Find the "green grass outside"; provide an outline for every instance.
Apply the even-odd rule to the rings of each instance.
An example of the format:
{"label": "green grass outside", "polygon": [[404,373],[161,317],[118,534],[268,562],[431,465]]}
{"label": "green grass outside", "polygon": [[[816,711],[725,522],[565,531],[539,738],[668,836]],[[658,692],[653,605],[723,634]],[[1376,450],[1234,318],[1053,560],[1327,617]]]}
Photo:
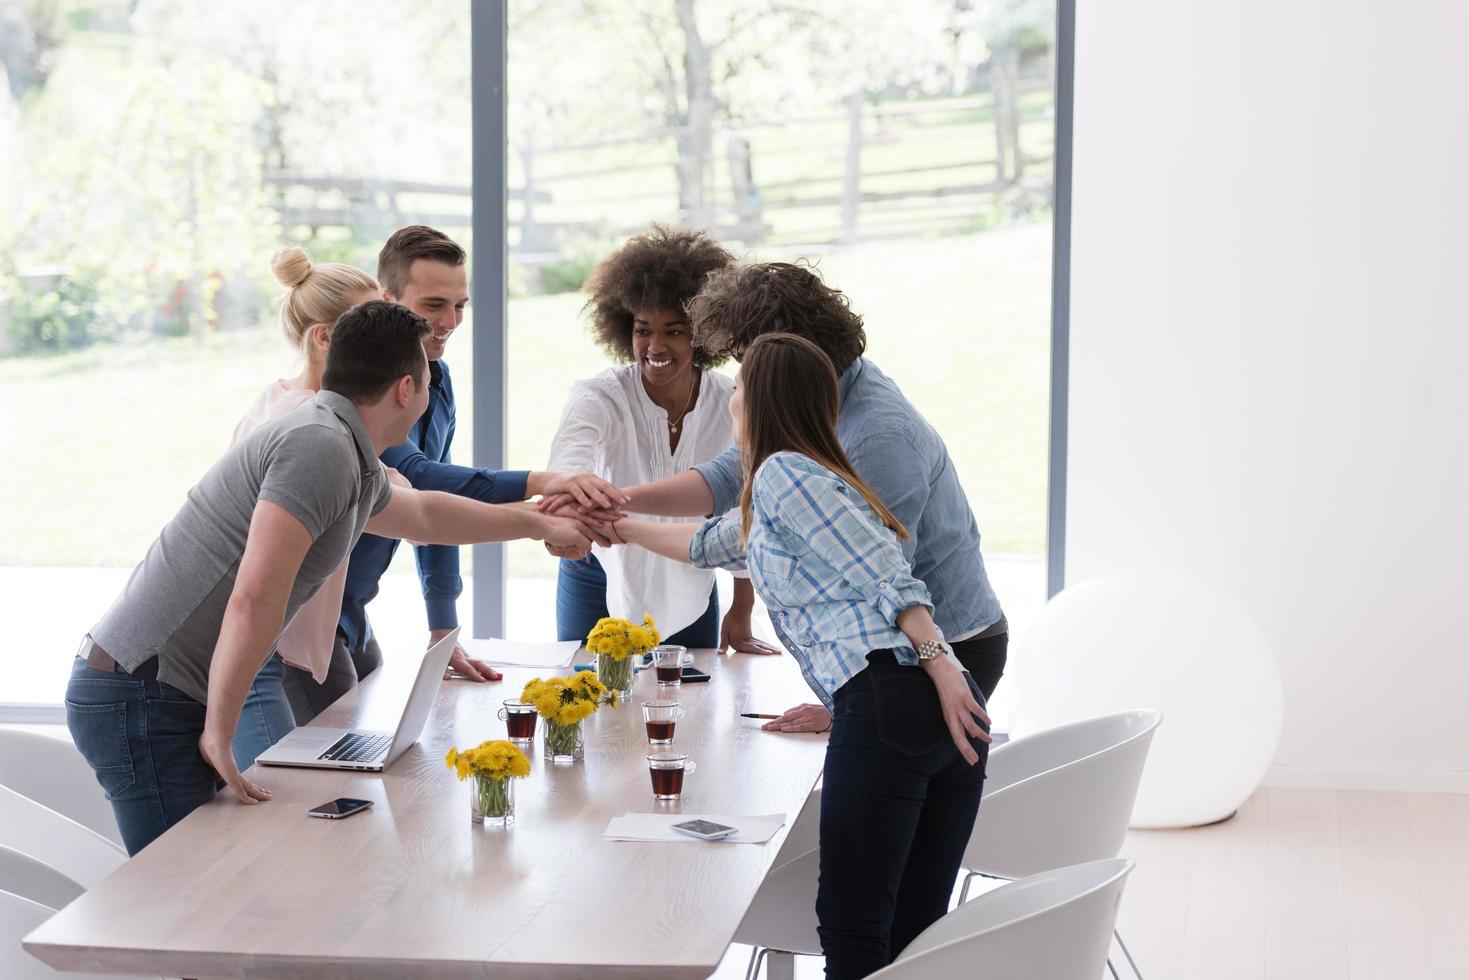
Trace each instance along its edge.
{"label": "green grass outside", "polygon": [[[182,501],[183,495],[226,446],[233,426],[265,382],[294,372],[291,356],[274,325],[218,334],[201,343],[185,339],[106,347],[50,358],[0,360],[0,451],[11,466],[0,486],[0,566],[132,566]],[[847,292],[867,323],[872,358],[897,381],[945,438],[980,522],[987,551],[1039,553],[1044,545],[1051,223],[1041,222],[973,235],[866,245],[827,255],[818,263],[827,280]],[[510,309],[509,463],[520,468],[543,467],[569,384],[607,365],[587,336],[577,294],[513,299]],[[470,348],[468,323],[448,351],[462,409],[456,445],[459,461],[468,461],[472,441]],[[555,569],[538,546],[512,546],[513,574],[548,577]]]}

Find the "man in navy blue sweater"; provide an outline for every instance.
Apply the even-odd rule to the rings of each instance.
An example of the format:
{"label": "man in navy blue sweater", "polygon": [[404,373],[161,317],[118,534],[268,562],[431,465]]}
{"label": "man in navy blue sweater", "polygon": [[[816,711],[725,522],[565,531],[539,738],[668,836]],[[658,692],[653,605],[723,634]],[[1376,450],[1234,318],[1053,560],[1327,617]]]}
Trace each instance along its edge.
{"label": "man in navy blue sweater", "polygon": [[[444,491],[490,503],[512,503],[540,495],[567,492],[587,503],[622,500],[621,491],[593,474],[562,474],[528,471],[499,471],[455,465],[449,459],[455,428],[455,403],[450,371],[442,359],[449,338],[462,321],[469,297],[465,251],[440,231],[417,225],[400,229],[391,236],[379,254],[378,277],[384,299],[404,305],[428,321],[433,333],[424,342],[430,369],[429,404],[404,443],[384,451],[381,460],[404,476],[415,489]],[[303,706],[292,691],[297,720],[320,711],[380,664],[381,654],[368,621],[366,606],[378,593],[380,576],[387,570],[400,541],[364,533],[350,557],[331,671],[325,683],[317,686],[308,675],[296,678],[310,694],[310,706]],[[457,546],[416,546],[416,556],[432,645],[458,625],[456,601],[462,589]],[[499,680],[501,675],[486,663],[471,658],[462,646],[456,646],[448,670],[474,681]]]}

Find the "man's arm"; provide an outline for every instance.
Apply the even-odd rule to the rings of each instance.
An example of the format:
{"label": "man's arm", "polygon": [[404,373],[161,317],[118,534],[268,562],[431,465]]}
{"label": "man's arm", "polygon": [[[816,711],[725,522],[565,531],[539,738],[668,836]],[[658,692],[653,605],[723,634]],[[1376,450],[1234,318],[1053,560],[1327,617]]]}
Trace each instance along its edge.
{"label": "man's arm", "polygon": [[261,499],[254,509],[247,539],[209,669],[205,725],[199,741],[199,752],[244,803],[251,804],[271,798],[270,792],[242,777],[235,764],[230,746],[245,699],[254,677],[269,656],[283,624],[290,594],[303,559],[314,541],[304,523],[276,503]]}
{"label": "man's arm", "polygon": [[462,544],[502,541],[524,538],[542,540],[559,547],[580,547],[582,557],[589,551],[590,534],[581,523],[571,519],[538,513],[533,507],[488,504],[446,493],[416,491],[393,487],[388,503],[366,523],[366,531],[383,537],[404,538],[434,544]]}

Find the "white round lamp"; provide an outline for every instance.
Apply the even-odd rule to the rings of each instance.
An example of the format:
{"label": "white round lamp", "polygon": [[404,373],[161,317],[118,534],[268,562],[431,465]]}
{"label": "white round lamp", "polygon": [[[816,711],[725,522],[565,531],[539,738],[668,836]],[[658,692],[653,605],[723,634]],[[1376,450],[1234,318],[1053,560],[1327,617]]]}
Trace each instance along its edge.
{"label": "white round lamp", "polygon": [[1158,708],[1165,718],[1154,739],[1133,812],[1133,828],[1185,827],[1211,823],[1230,817],[1259,784],[1274,756],[1282,725],[1282,688],[1279,670],[1264,634],[1237,602],[1191,575],[1172,570],[1128,568],[1069,586],[1050,601],[1026,635],[1018,658],[1017,681],[1021,696],[1011,726],[1015,739],[1064,723],[1133,708]]}

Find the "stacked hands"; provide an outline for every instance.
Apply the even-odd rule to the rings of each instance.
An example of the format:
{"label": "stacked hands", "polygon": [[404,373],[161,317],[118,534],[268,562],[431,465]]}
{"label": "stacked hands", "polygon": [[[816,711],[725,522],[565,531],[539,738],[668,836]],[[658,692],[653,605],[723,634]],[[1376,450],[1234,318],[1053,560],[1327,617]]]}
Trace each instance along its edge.
{"label": "stacked hands", "polygon": [[[586,547],[561,546],[547,539],[545,545],[547,552],[558,558],[577,559],[586,556],[591,542],[607,547],[627,544],[616,532],[616,522],[628,517],[623,509],[631,500],[624,491],[591,474],[572,474],[548,482],[546,492],[537,506],[543,514],[579,523],[589,539]],[[751,605],[733,604],[721,624],[720,649],[758,655],[777,655],[781,650],[754,637],[751,625]],[[764,726],[771,731],[817,731],[825,728],[781,729]]]}
{"label": "stacked hands", "polygon": [[[534,507],[549,520],[543,539],[547,552],[558,558],[579,559],[587,556],[593,543],[608,547],[627,544],[617,532],[616,523],[628,516],[624,509],[631,501],[627,493],[593,473],[547,474],[541,499]],[[950,730],[968,761],[978,760],[965,735],[989,742],[989,738],[973,718],[988,719],[983,709],[974,701],[957,668],[942,663],[932,672]],[[781,653],[779,649],[752,636],[750,607],[732,607],[721,625],[720,649],[767,656]],[[795,707],[761,726],[765,731],[785,733],[822,733],[831,728],[831,715],[822,704],[805,704]],[[457,648],[449,670],[472,679],[497,680],[501,677],[487,664],[473,660]]]}

